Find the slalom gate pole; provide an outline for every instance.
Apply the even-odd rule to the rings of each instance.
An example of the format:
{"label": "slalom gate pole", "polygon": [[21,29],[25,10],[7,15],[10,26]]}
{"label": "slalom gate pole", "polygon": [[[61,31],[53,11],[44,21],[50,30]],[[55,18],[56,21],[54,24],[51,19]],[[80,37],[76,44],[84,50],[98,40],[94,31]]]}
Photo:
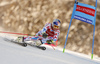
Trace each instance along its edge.
{"label": "slalom gate pole", "polygon": [[[95,26],[94,24],[93,36],[92,48],[91,60],[92,58],[93,60],[93,53],[94,47],[94,43],[95,31]],[[97,5],[97,0],[96,0],[95,7],[95,19],[94,20],[96,24],[96,15],[97,9],[96,11]]]}
{"label": "slalom gate pole", "polygon": [[73,19],[71,19],[68,30],[66,38],[65,43],[63,50],[63,54],[65,51],[65,49],[67,42],[69,32],[72,20]]}
{"label": "slalom gate pole", "polygon": [[51,44],[51,46],[55,51],[55,49]]}
{"label": "slalom gate pole", "polygon": [[[63,54],[65,51],[65,49],[67,42],[69,32],[72,21],[74,14],[74,13],[76,9],[74,7],[72,14],[69,26],[68,31],[66,36],[65,45],[64,43]],[[77,0],[74,1],[77,2]],[[74,5],[75,5],[75,4],[74,3]]]}

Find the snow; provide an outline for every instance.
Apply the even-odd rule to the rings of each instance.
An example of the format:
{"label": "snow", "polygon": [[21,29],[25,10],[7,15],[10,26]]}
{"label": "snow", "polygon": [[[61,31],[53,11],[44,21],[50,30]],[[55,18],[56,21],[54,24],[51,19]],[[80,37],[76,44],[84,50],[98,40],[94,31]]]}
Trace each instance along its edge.
{"label": "snow", "polygon": [[78,54],[78,53],[67,50],[65,51],[67,52],[63,53],[61,48],[57,47],[56,50],[53,50],[52,47],[46,45],[42,45],[47,47],[47,49],[45,51],[34,47],[28,45],[27,47],[23,47],[21,46],[10,42],[4,41],[3,37],[0,36],[0,64],[100,64],[100,61],[94,60],[89,59],[91,58],[86,57],[86,55],[82,54]]}

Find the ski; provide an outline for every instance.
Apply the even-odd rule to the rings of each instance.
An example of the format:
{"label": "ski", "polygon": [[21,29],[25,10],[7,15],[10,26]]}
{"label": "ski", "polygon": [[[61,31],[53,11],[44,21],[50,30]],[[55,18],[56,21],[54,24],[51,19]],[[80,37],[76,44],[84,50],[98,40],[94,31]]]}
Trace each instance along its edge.
{"label": "ski", "polygon": [[35,46],[38,48],[44,50],[46,50],[46,47],[42,46]]}
{"label": "ski", "polygon": [[4,38],[5,41],[8,41],[22,46],[26,47],[28,45],[30,45],[30,46],[38,48],[42,50],[46,50],[46,47],[42,46],[39,46],[33,45],[30,43],[25,42],[27,43],[24,42],[24,43],[17,42],[13,39]]}
{"label": "ski", "polygon": [[13,42],[13,43],[26,47],[27,45],[27,43],[23,43],[17,42],[12,39],[4,38],[5,41]]}
{"label": "ski", "polygon": [[34,47],[38,48],[42,50],[46,50],[46,47],[40,45],[40,46],[33,45],[29,43],[26,43],[29,45],[33,47]]}

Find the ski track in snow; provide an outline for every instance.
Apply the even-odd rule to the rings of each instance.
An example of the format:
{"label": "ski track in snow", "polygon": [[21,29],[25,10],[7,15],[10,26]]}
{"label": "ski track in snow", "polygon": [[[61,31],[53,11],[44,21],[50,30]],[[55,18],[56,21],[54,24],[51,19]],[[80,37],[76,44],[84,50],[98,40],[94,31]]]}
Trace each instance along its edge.
{"label": "ski track in snow", "polygon": [[[47,48],[44,52],[43,50],[27,45],[29,46],[25,47],[9,42],[3,40],[5,39],[2,39],[6,36],[1,36],[4,34],[0,34],[0,64],[100,64],[100,61],[94,60],[90,60],[92,59],[88,58],[81,54],[80,55],[74,52],[73,52],[66,50],[66,51],[65,53],[63,53],[61,48],[61,52],[57,46],[56,50],[53,50],[52,47],[45,45],[43,45],[47,47]],[[9,38],[11,38],[10,35]],[[98,59],[100,60],[99,57]]]}

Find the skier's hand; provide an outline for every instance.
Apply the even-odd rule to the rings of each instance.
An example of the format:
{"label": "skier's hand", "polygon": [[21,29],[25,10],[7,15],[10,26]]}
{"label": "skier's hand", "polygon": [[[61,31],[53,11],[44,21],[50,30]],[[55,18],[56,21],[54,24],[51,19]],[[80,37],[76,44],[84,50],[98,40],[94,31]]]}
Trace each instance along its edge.
{"label": "skier's hand", "polygon": [[48,45],[49,44],[50,44],[54,41],[52,40],[48,40],[46,41]]}
{"label": "skier's hand", "polygon": [[42,36],[43,38],[47,38],[49,36],[45,33],[43,33]]}

